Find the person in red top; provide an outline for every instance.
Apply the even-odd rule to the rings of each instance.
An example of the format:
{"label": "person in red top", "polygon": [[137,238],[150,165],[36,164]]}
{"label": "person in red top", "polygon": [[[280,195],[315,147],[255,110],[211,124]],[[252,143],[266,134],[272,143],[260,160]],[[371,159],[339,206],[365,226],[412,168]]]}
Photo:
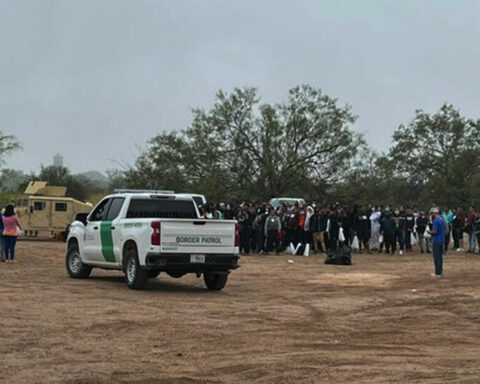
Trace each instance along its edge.
{"label": "person in red top", "polygon": [[5,209],[5,212],[2,219],[4,227],[3,232],[4,247],[4,251],[6,262],[15,262],[15,247],[17,239],[19,228],[21,231],[21,226],[15,213],[13,204],[8,204]]}
{"label": "person in red top", "polygon": [[475,251],[476,242],[475,225],[476,217],[477,215],[473,207],[470,207],[466,220],[466,228],[468,231],[468,253],[474,253]]}

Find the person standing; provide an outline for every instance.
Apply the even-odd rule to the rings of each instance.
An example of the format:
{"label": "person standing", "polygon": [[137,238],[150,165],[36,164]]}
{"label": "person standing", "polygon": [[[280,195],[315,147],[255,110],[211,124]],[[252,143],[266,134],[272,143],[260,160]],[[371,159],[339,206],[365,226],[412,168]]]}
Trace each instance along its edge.
{"label": "person standing", "polygon": [[442,277],[443,273],[443,256],[445,245],[445,237],[446,229],[447,225],[438,208],[434,208],[432,211],[432,216],[433,220],[432,229],[428,231],[432,234],[433,252],[433,256],[435,272],[430,275],[433,277]]}
{"label": "person standing", "polygon": [[473,253],[475,252],[476,242],[475,225],[476,217],[476,213],[474,208],[470,206],[469,211],[466,220],[466,229],[468,232],[468,249],[467,253]]}
{"label": "person standing", "polygon": [[312,225],[312,233],[313,245],[314,251],[316,254],[320,252],[324,253],[325,252],[322,246],[322,244],[320,240],[321,235],[320,226],[320,210],[318,206],[316,206],[314,210],[314,214],[311,219]]}
{"label": "person standing", "polygon": [[372,250],[376,251],[380,250],[380,224],[381,212],[380,207],[374,207],[372,213],[371,213],[369,218],[371,223],[371,234]]}
{"label": "person standing", "polygon": [[266,249],[265,254],[268,254],[273,248],[274,243],[277,256],[280,250],[279,237],[281,230],[281,223],[280,219],[273,208],[271,208],[268,216],[265,221],[264,228],[264,233],[267,240]]}
{"label": "person standing", "polygon": [[4,250],[5,256],[7,262],[16,262],[15,257],[15,248],[18,235],[18,229],[22,230],[21,226],[18,219],[17,215],[15,213],[13,204],[8,204],[5,209],[5,212],[2,219],[4,228],[3,230]]}
{"label": "person standing", "polygon": [[355,232],[358,237],[359,241],[359,253],[362,253],[362,243],[368,254],[371,253],[369,245],[371,234],[371,227],[370,216],[362,205],[359,209],[359,213],[355,216],[354,223]]}
{"label": "person standing", "polygon": [[5,262],[6,260],[5,254],[4,251],[4,244],[3,233],[4,229],[3,220],[3,212],[2,214],[3,208],[3,204],[0,203],[0,258],[1,262]]}
{"label": "person standing", "polygon": [[452,230],[454,243],[454,247],[458,253],[463,251],[463,236],[465,220],[462,207],[458,207],[454,214],[452,222]]}
{"label": "person standing", "polygon": [[426,244],[426,248],[429,253],[429,244],[428,239],[425,238],[424,235],[428,225],[428,220],[425,214],[425,212],[421,211],[419,216],[416,221],[417,232],[418,234],[420,251],[423,255],[424,251],[424,241]]}
{"label": "person standing", "polygon": [[385,253],[389,253],[394,254],[396,250],[396,224],[394,220],[390,211],[387,211],[385,217],[381,221],[381,225],[380,232],[384,238],[385,249]]}
{"label": "person standing", "polygon": [[451,210],[447,207],[446,206],[442,215],[443,218],[446,224],[445,243],[445,253],[448,251],[450,239],[450,235],[452,234],[452,226],[453,214]]}
{"label": "person standing", "polygon": [[415,218],[411,207],[407,207],[407,210],[405,216],[405,240],[406,252],[412,252],[412,237],[414,232],[415,222]]}

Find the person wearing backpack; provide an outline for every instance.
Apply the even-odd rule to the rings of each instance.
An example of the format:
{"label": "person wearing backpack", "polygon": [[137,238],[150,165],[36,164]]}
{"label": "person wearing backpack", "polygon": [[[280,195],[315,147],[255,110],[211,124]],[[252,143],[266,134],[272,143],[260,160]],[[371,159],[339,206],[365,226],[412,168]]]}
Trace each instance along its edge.
{"label": "person wearing backpack", "polygon": [[264,230],[264,234],[267,240],[265,251],[266,256],[273,248],[275,243],[275,249],[278,256],[280,248],[279,240],[281,229],[281,223],[280,219],[273,208],[271,208],[268,215],[265,220]]}

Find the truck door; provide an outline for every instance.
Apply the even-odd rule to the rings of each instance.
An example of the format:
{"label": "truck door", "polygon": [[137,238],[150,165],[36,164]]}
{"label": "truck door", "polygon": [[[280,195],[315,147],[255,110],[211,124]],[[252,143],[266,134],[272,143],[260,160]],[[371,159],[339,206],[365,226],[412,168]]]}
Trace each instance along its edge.
{"label": "truck door", "polygon": [[100,261],[119,265],[121,261],[121,251],[120,244],[121,228],[120,228],[118,216],[124,203],[125,198],[121,197],[113,197],[108,209],[108,211],[100,225],[101,251],[103,259]]}
{"label": "truck door", "polygon": [[83,251],[83,255],[86,262],[99,262],[104,261],[101,250],[101,224],[108,211],[112,198],[107,198],[100,202],[100,203],[89,216],[88,219],[85,231],[85,235]]}

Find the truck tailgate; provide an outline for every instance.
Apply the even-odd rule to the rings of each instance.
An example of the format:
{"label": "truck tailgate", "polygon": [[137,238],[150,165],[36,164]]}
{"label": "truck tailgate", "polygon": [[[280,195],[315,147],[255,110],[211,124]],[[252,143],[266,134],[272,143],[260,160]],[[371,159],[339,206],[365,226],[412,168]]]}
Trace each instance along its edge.
{"label": "truck tailgate", "polygon": [[178,253],[225,254],[230,254],[234,253],[235,241],[235,221],[208,220],[182,221],[173,221],[168,220],[161,223],[161,241],[160,248],[161,252]]}

